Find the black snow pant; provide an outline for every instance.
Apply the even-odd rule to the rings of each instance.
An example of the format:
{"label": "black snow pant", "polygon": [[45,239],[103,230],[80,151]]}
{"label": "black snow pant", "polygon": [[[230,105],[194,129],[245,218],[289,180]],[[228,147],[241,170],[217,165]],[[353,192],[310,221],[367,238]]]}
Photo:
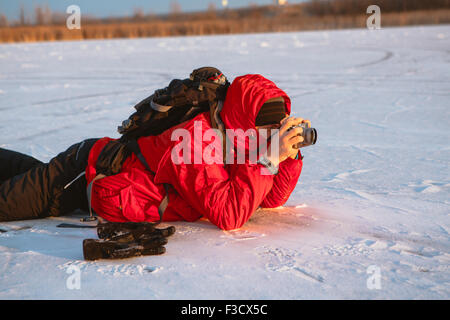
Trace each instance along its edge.
{"label": "black snow pant", "polygon": [[57,216],[70,213],[77,209],[88,210],[86,190],[87,181],[83,173],[86,167],[90,149],[98,139],[87,139],[70,147],[52,159],[48,163],[44,163],[34,158],[20,153],[0,148],[0,221],[10,221],[43,218],[50,216]]}

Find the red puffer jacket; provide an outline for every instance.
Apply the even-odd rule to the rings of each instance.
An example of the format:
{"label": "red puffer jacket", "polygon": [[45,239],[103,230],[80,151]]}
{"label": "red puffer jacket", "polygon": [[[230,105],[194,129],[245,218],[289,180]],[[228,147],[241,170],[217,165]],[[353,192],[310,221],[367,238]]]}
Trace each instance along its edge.
{"label": "red puffer jacket", "polygon": [[[98,215],[110,221],[116,222],[133,221],[159,221],[158,207],[166,193],[162,183],[167,183],[174,187],[169,189],[169,203],[164,213],[163,221],[194,221],[204,216],[221,229],[228,230],[241,227],[258,207],[275,207],[283,205],[296,186],[302,167],[301,157],[297,160],[290,158],[280,163],[278,175],[267,175],[261,174],[262,165],[246,162],[242,164],[233,163],[229,164],[211,163],[195,163],[194,154],[212,144],[203,135],[211,126],[209,111],[205,112],[188,121],[174,127],[157,136],[142,137],[138,141],[140,148],[150,167],[156,174],[148,172],[134,154],[126,159],[119,174],[97,180],[93,183],[92,194],[92,207]],[[247,75],[236,78],[230,86],[220,114],[221,119],[227,129],[255,129],[255,120],[261,106],[268,99],[281,96],[285,98],[287,114],[290,114],[291,105],[289,97],[271,81],[260,75]],[[171,139],[173,131],[182,128],[191,135],[192,164],[175,164],[172,149],[179,143],[179,139]],[[102,148],[112,139],[105,137],[97,142],[90,152],[86,175],[89,184],[96,175],[95,165]],[[200,132],[203,142],[197,143],[196,137]]]}

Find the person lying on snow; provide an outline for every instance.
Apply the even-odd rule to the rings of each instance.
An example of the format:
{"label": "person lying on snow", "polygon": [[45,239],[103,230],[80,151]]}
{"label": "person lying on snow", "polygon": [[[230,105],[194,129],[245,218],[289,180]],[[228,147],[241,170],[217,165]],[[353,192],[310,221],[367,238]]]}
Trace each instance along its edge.
{"label": "person lying on snow", "polygon": [[[202,134],[213,127],[208,112],[201,113],[194,118],[173,127],[156,136],[141,137],[137,141],[144,157],[152,172],[148,171],[135,154],[131,154],[122,165],[120,173],[106,177],[97,173],[96,162],[102,150],[113,138],[89,139],[73,145],[45,164],[31,157],[12,151],[0,149],[0,221],[22,220],[67,214],[77,209],[90,210],[88,201],[97,215],[110,222],[159,222],[162,201],[166,199],[162,221],[195,221],[203,217],[221,229],[226,230],[240,228],[258,207],[273,208],[285,204],[296,185],[302,169],[302,157],[295,144],[302,142],[301,128],[289,129],[293,126],[310,121],[301,118],[289,117],[291,106],[290,98],[271,81],[260,75],[245,75],[236,78],[229,87],[220,112],[220,120],[226,129],[279,129],[279,153],[274,155],[269,151],[263,161],[238,163],[174,163],[171,150],[180,142],[170,139],[174,130],[182,128],[194,136],[200,126]],[[262,169],[267,165],[268,159],[277,170],[271,174],[264,174]],[[90,185],[92,197],[89,202],[85,189]],[[198,151],[192,139],[192,160]],[[203,147],[210,143],[203,142]]]}

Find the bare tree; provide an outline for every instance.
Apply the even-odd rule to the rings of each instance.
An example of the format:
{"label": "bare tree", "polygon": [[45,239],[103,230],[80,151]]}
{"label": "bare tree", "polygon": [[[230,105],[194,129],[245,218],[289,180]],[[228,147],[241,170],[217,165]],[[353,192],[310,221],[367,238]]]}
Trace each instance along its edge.
{"label": "bare tree", "polygon": [[261,11],[257,3],[252,1],[248,4],[249,8],[249,16],[252,18],[261,18]]}
{"label": "bare tree", "polygon": [[52,13],[48,5],[47,5],[44,7],[36,6],[35,9],[35,24],[40,25],[47,25],[51,23],[52,19]]}
{"label": "bare tree", "polygon": [[20,7],[19,18],[19,22],[21,26],[25,25],[26,23],[26,18],[25,9],[22,3]]}
{"label": "bare tree", "polygon": [[143,9],[141,8],[135,8],[134,11],[133,16],[133,20],[137,21],[141,21],[145,18],[145,14]]}
{"label": "bare tree", "polygon": [[59,12],[55,12],[51,14],[51,24],[56,25],[65,25],[67,17],[65,13]]}
{"label": "bare tree", "polygon": [[43,10],[40,6],[36,6],[34,11],[35,13],[35,24],[38,25],[43,25],[44,23],[44,15]]}
{"label": "bare tree", "polygon": [[52,20],[52,12],[48,4],[46,4],[43,10],[44,24],[47,24],[45,25],[51,24]]}
{"label": "bare tree", "polygon": [[7,17],[3,14],[0,14],[0,27],[8,27],[9,25]]}
{"label": "bare tree", "polygon": [[158,20],[159,18],[157,14],[152,10],[150,9],[147,15],[150,21],[151,20]]}
{"label": "bare tree", "polygon": [[170,15],[173,16],[177,16],[181,14],[182,12],[182,10],[181,6],[177,0],[172,0],[170,3]]}
{"label": "bare tree", "polygon": [[216,4],[213,2],[209,2],[208,7],[208,11],[211,12],[215,12],[217,8],[216,9]]}
{"label": "bare tree", "polygon": [[211,1],[208,5],[208,9],[207,10],[209,19],[210,18],[216,18],[216,13],[217,7],[216,9],[216,4],[212,2]]}

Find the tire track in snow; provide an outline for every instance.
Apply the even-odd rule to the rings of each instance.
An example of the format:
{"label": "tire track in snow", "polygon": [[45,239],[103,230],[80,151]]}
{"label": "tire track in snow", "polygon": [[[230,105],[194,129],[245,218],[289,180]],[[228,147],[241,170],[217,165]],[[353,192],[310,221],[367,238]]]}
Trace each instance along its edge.
{"label": "tire track in snow", "polygon": [[33,133],[33,134],[15,138],[19,141],[23,141],[26,140],[26,141],[48,135],[50,134],[59,133],[63,130],[68,129],[73,127],[71,126],[63,126],[61,127],[55,128],[48,130],[42,130],[36,133]]}
{"label": "tire track in snow", "polygon": [[56,103],[61,102],[80,100],[84,99],[111,96],[126,94],[135,93],[133,92],[147,91],[149,87],[144,87],[134,90],[121,91],[107,92],[103,93],[91,94],[75,96],[65,98],[55,99],[43,101],[32,103],[32,105],[39,105]]}
{"label": "tire track in snow", "polygon": [[[394,56],[393,52],[386,50],[384,50],[385,55],[381,58],[374,61],[372,61],[365,63],[353,66],[352,68],[360,68],[378,64],[386,61],[390,59]],[[369,49],[370,51],[374,51],[374,49]]]}

